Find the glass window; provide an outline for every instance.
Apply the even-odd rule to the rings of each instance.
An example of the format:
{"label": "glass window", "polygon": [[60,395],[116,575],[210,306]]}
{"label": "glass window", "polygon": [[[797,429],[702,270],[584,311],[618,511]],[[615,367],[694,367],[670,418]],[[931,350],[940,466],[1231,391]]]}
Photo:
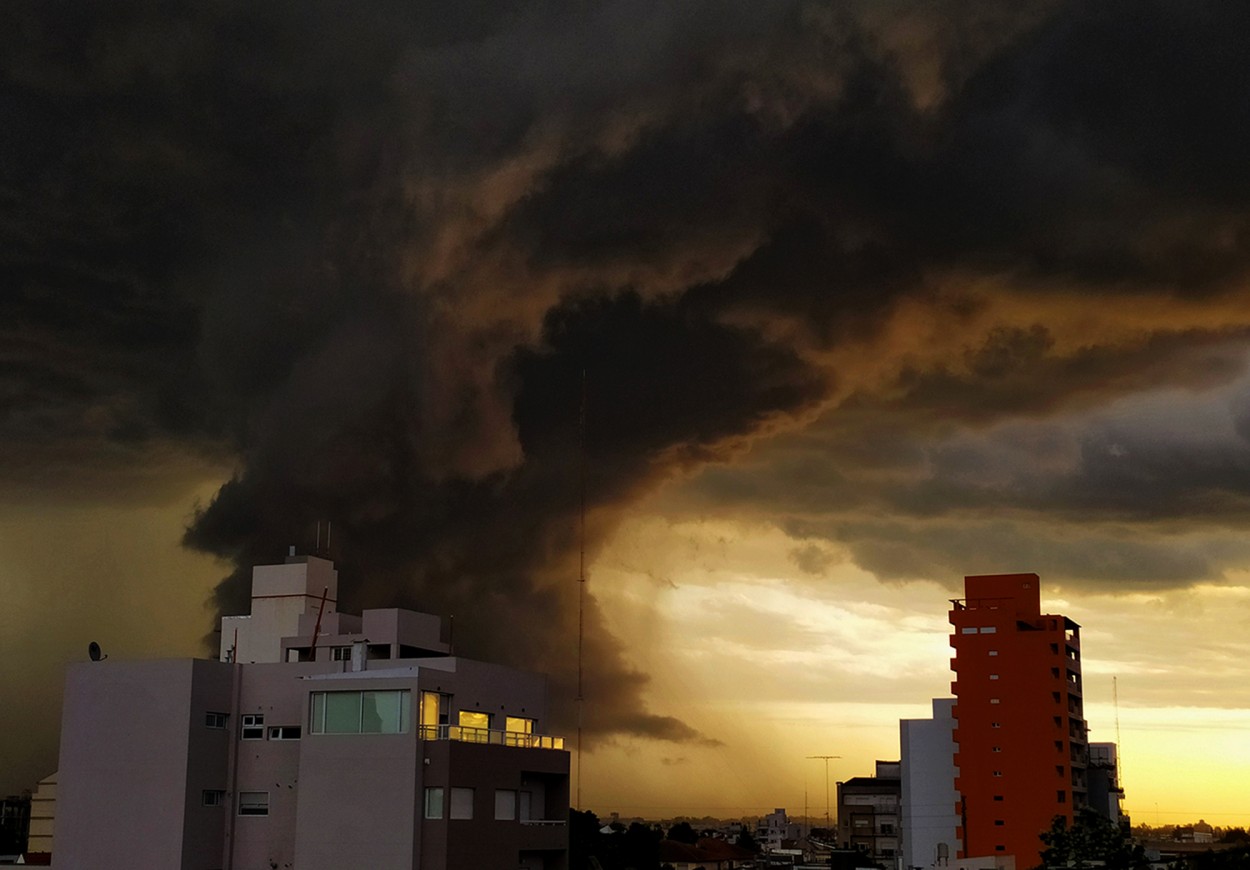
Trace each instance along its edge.
{"label": "glass window", "polygon": [[976,634],[978,630],[974,627],[966,627],[961,629],[961,634]]}
{"label": "glass window", "polygon": [[495,791],[495,820],[516,820],[517,791],[513,790],[508,790],[500,789]]}
{"label": "glass window", "polygon": [[441,724],[439,715],[440,707],[440,694],[433,692],[421,692],[420,715],[420,725],[425,726],[436,726]]}
{"label": "glass window", "polygon": [[505,731],[527,734],[533,734],[535,729],[535,719],[529,718],[507,716],[505,722]]}
{"label": "glass window", "polygon": [[385,734],[408,733],[410,722],[410,693],[406,690],[372,691],[319,692],[311,694],[310,727],[312,733],[343,734]]}
{"label": "glass window", "polygon": [[382,692],[361,692],[361,733],[406,733],[408,729],[408,692],[386,691]]}
{"label": "glass window", "polygon": [[325,733],[361,733],[361,692],[335,692],[325,694]]}
{"label": "glass window", "polygon": [[267,816],[269,811],[269,797],[267,792],[240,792],[239,797],[238,812],[240,816],[248,815],[253,816]]}
{"label": "glass window", "polygon": [[301,726],[271,726],[268,731],[270,740],[298,740],[301,736]]}
{"label": "glass window", "polygon": [[228,718],[228,714],[210,711],[205,713],[205,725],[210,728],[221,729],[225,729]]}
{"label": "glass window", "polygon": [[473,818],[474,788],[452,787],[450,797],[450,819],[467,820]]}
{"label": "glass window", "polygon": [[225,792],[219,789],[202,790],[202,805],[206,807],[218,807],[223,805]]}
{"label": "glass window", "polygon": [[264,739],[264,716],[261,714],[248,714],[242,716],[241,729],[241,738],[247,740],[257,740]]}
{"label": "glass window", "polygon": [[992,626],[986,627],[980,627],[980,634],[996,634],[996,627]]}
{"label": "glass window", "polygon": [[471,727],[476,728],[489,729],[491,722],[491,717],[489,713],[485,713],[469,711],[460,711],[459,716],[459,725],[463,727]]}
{"label": "glass window", "polygon": [[351,646],[338,646],[331,649],[331,659],[334,661],[350,661],[351,655]]}
{"label": "glass window", "polygon": [[441,787],[429,787],[425,789],[425,818],[430,819],[442,819],[444,814],[444,789]]}

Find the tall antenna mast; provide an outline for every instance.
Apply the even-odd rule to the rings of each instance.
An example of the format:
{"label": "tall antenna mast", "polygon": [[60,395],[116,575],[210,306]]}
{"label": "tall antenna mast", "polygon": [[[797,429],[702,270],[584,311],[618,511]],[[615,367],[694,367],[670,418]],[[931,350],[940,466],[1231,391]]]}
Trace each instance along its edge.
{"label": "tall antenna mast", "polygon": [[582,764],[583,671],[584,623],[584,603],[586,576],[585,569],[585,553],[587,446],[586,432],[587,420],[587,382],[585,369],[583,369],[579,423],[580,456],[579,475],[579,516],[578,637],[577,657],[578,661],[577,684],[577,742],[576,746],[577,764],[576,799],[578,810],[583,809],[581,793]]}
{"label": "tall antenna mast", "polygon": [[1113,700],[1115,716],[1116,740],[1116,785],[1123,789],[1123,751],[1121,743],[1119,710],[1118,705],[1118,677],[1113,675]]}

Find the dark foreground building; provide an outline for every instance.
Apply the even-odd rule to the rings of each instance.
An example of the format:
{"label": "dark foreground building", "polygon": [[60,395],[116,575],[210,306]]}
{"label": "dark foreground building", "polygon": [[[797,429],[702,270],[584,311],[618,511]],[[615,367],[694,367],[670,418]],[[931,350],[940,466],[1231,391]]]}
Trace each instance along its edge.
{"label": "dark foreground building", "polygon": [[223,619],[221,660],[91,661],[69,667],[64,705],[54,866],[127,870],[138,867],[214,870],[249,868],[416,870],[481,867],[567,870],[569,758],[561,739],[541,734],[547,715],[546,677],[451,656],[435,616],[403,610],[372,610],[353,616],[336,612],[337,571],[324,559],[292,556],[284,565],[258,566],[253,575],[252,614]]}

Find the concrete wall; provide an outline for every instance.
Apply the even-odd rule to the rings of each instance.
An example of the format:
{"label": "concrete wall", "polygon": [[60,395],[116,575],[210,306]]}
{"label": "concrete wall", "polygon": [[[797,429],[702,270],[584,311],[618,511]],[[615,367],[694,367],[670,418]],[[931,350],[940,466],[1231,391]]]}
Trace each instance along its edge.
{"label": "concrete wall", "polygon": [[[422,868],[517,867],[523,852],[541,854],[544,866],[556,870],[567,866],[569,753],[562,751],[440,741],[425,743],[426,771],[425,786],[444,786],[448,795],[453,787],[474,789],[473,820],[423,820],[421,864]],[[531,806],[542,805],[544,819],[495,819],[495,792],[499,789],[531,793]]]}
{"label": "concrete wall", "polygon": [[106,870],[141,866],[209,870],[222,866],[220,848],[195,851],[217,831],[217,844],[225,808],[200,808],[201,789],[212,787],[206,773],[215,763],[224,769],[226,742],[221,734],[205,734],[204,709],[229,710],[230,666],[214,662],[181,659],[143,662],[87,662],[69,666],[63,714],[54,859],[58,867]]}
{"label": "concrete wall", "polygon": [[960,821],[955,809],[958,799],[954,784],[955,776],[952,708],[955,699],[933,699],[933,718],[922,720],[904,720],[900,722],[903,853],[903,864],[906,868],[938,866],[939,844],[946,844],[946,855],[953,861],[960,847],[955,833]]}

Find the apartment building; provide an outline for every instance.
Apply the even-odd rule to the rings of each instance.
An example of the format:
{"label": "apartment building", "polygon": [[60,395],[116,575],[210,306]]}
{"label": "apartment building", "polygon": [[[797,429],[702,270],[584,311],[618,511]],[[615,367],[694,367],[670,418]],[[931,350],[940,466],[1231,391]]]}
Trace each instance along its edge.
{"label": "apartment building", "polygon": [[509,867],[533,870],[566,870],[570,759],[560,738],[542,734],[547,718],[546,677],[449,655],[437,616],[402,610],[367,610],[357,616],[337,612],[337,574],[328,560],[292,555],[285,564],[255,567],[250,615],[223,617],[220,660],[94,661],[71,665],[67,675],[57,799],[55,866],[98,868],[162,867],[207,870],[234,868],[418,868]]}
{"label": "apartment building", "polygon": [[960,798],[955,786],[953,698],[933,699],[931,719],[900,720],[901,832],[902,866],[908,870],[949,867],[959,851],[961,844],[957,835],[961,822],[956,810]]}
{"label": "apartment building", "polygon": [[854,849],[862,849],[877,863],[887,868],[897,867],[901,859],[900,844],[900,821],[901,777],[900,762],[877,760],[873,777],[856,777],[837,783],[837,822],[839,843]]}
{"label": "apartment building", "polygon": [[959,859],[986,859],[978,864],[1025,869],[1040,863],[1039,833],[1049,828],[1055,815],[1068,819],[1087,802],[1087,741],[1082,699],[1080,627],[1066,616],[1041,613],[1039,576],[1032,573],[971,576],[965,578],[965,598],[951,600],[953,694],[955,787],[959,794]]}

